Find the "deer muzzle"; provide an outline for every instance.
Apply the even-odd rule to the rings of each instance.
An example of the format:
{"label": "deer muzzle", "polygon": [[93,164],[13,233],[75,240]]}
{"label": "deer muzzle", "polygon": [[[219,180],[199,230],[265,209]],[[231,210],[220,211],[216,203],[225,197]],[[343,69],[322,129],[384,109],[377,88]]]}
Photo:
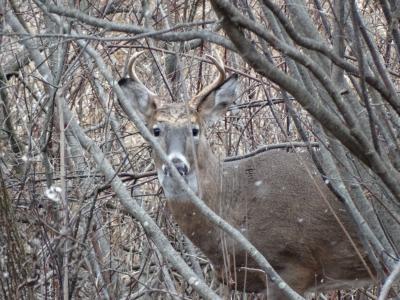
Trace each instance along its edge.
{"label": "deer muzzle", "polygon": [[[180,175],[184,177],[187,176],[190,170],[189,164],[188,163],[184,156],[175,154],[171,155],[169,155],[169,158],[171,162],[180,174]],[[166,176],[170,176],[171,174],[170,167],[164,164],[162,167],[163,171],[163,172]]]}

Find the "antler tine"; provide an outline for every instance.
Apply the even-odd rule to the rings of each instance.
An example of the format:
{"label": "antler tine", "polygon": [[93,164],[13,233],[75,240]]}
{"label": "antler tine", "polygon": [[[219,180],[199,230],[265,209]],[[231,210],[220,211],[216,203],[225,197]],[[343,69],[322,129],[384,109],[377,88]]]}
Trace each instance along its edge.
{"label": "antler tine", "polygon": [[136,66],[137,59],[140,55],[144,53],[144,51],[138,51],[140,52],[135,52],[131,57],[128,64],[128,73],[129,77],[144,87],[151,96],[156,96],[157,94],[149,90],[138,77],[135,70]]}
{"label": "antler tine", "polygon": [[224,64],[221,59],[219,55],[217,53],[216,57],[214,57],[210,55],[206,55],[207,58],[210,59],[217,68],[219,72],[218,76],[213,82],[202,89],[197,95],[193,97],[193,99],[191,102],[195,105],[197,105],[199,101],[200,101],[212,91],[222,83],[223,83],[226,78],[226,76]]}

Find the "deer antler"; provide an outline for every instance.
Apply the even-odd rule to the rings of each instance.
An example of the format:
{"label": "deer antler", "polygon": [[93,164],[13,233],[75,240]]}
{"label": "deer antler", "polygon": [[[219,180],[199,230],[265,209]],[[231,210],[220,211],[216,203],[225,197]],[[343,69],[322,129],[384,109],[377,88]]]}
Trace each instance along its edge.
{"label": "deer antler", "polygon": [[210,55],[206,55],[207,58],[210,59],[217,68],[219,72],[218,76],[213,82],[202,89],[197,95],[192,98],[191,103],[196,108],[200,101],[216,88],[221,84],[223,83],[226,78],[225,68],[223,63],[219,55],[216,55],[216,57],[214,57]]}
{"label": "deer antler", "polygon": [[135,70],[136,66],[137,59],[140,55],[144,53],[144,51],[140,51],[138,52],[137,52],[132,55],[128,64],[128,71],[129,77],[144,87],[151,96],[156,96],[157,94],[149,90],[142,82],[138,77]]}

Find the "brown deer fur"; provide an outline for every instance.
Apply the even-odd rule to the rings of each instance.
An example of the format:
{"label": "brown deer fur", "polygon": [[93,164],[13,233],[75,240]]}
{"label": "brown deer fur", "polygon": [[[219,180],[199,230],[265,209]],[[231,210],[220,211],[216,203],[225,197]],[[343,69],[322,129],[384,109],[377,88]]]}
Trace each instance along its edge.
{"label": "brown deer fur", "polygon": [[[229,104],[235,100],[237,77],[232,77],[223,83],[214,84],[213,90],[188,108],[183,104],[160,105],[161,101],[136,79],[123,78],[119,83],[135,109],[141,113],[149,128],[155,134],[166,153],[189,185],[208,206],[241,232],[269,261],[287,283],[299,293],[364,285],[369,278],[365,267],[335,218],[335,213],[346,228],[362,255],[366,256],[361,247],[353,225],[343,206],[327,187],[307,154],[281,151],[269,151],[248,158],[225,163],[216,158],[207,142],[203,129],[205,124],[224,114]],[[210,260],[220,280],[233,289],[250,292],[265,292],[272,299],[287,299],[246,254],[236,242],[226,236],[201,214],[195,206],[182,194],[163,163],[155,153],[154,158],[159,177],[167,198],[167,204],[174,218],[182,230],[191,240]],[[333,211],[327,206],[328,201]]]}

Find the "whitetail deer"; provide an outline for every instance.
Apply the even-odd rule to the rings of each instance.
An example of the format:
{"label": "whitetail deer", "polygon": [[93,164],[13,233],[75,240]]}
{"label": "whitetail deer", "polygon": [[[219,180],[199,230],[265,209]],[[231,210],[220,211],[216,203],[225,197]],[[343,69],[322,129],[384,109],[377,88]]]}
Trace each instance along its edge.
{"label": "whitetail deer", "polygon": [[[128,67],[130,78],[120,79],[119,84],[135,110],[139,112],[173,164],[190,187],[207,205],[244,234],[269,261],[287,283],[299,293],[364,285],[368,280],[368,274],[363,264],[336,221],[323,198],[327,199],[357,245],[361,249],[353,226],[342,205],[326,186],[307,154],[269,151],[244,159],[228,162],[220,162],[210,149],[204,131],[205,124],[214,121],[225,113],[229,105],[236,99],[237,76],[226,79],[223,63],[211,57],[219,72],[219,76],[213,83],[206,87],[187,104],[181,103],[165,104],[141,83],[135,72],[135,61],[140,53],[136,53],[131,59]],[[236,243],[222,234],[220,230],[210,223],[185,196],[171,177],[168,167],[154,154],[154,159],[159,179],[167,199],[167,205],[181,229],[211,261],[220,280],[237,290],[251,292],[265,292],[272,299],[286,299],[278,287],[267,280],[266,276]]]}

